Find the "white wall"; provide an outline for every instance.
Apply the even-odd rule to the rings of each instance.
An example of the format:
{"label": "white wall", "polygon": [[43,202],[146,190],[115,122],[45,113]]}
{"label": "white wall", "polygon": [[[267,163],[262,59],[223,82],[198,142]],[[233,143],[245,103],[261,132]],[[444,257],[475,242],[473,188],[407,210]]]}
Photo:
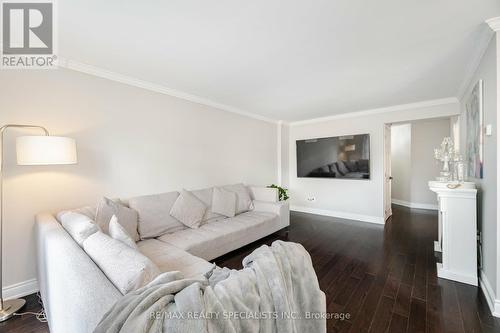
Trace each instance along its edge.
{"label": "white wall", "polygon": [[437,198],[435,193],[429,190],[428,185],[428,181],[433,180],[438,176],[442,165],[434,159],[434,148],[439,147],[444,137],[450,136],[450,118],[444,119],[429,119],[420,121],[412,122],[411,155],[412,162],[411,181],[411,198],[410,202],[425,205],[437,205]]}
{"label": "white wall", "polygon": [[[491,41],[479,67],[471,80],[468,88],[461,103],[462,112],[465,112],[465,102],[473,87],[480,78],[484,83],[484,123],[493,125],[493,135],[484,137],[484,179],[468,179],[475,182],[479,192],[478,194],[479,198],[478,202],[479,214],[478,227],[482,235],[482,270],[494,292],[498,291],[497,278],[499,275],[496,270],[500,268],[497,262],[499,257],[497,251],[498,242],[497,235],[497,214],[498,212],[497,203],[497,114],[498,110],[497,105],[497,68],[498,60],[497,41],[494,37]],[[461,131],[462,152],[465,153],[465,132],[467,129],[464,122],[465,118],[462,113],[461,122],[463,131]]]}
{"label": "white wall", "polygon": [[289,148],[288,150],[289,144],[289,128],[288,124],[281,124],[281,144],[279,148],[281,153],[281,177],[280,181],[283,188],[289,188]]}
{"label": "white wall", "polygon": [[396,124],[391,127],[391,174],[393,178],[391,189],[392,199],[405,202],[411,202],[411,132],[412,126],[409,122],[404,124]]}
{"label": "white wall", "polygon": [[35,256],[33,230],[34,214],[43,211],[52,211],[95,203],[102,195],[126,197],[185,188],[189,189],[221,184],[240,182],[255,184],[269,184],[277,181],[277,125],[272,124],[179,99],[75,72],[61,69],[49,71],[2,71],[0,75],[0,124],[13,123],[45,125],[54,135],[66,135],[77,139],[79,165],[27,167],[15,165],[14,138],[22,132],[6,132],[4,255],[4,287],[35,278]]}
{"label": "white wall", "polygon": [[437,118],[414,121],[409,123],[393,125],[391,133],[391,156],[393,181],[392,182],[392,197],[395,203],[406,205],[414,208],[437,209],[437,197],[428,187],[428,181],[436,178],[439,174],[442,165],[435,160],[433,150],[440,145],[444,137],[450,136],[451,118]]}
{"label": "white wall", "polygon": [[[293,209],[379,223],[383,223],[383,180],[384,124],[437,117],[444,117],[459,114],[459,108],[458,101],[446,104],[398,110],[382,113],[366,114],[349,117],[334,117],[312,121],[292,123],[290,129],[289,155],[291,204]],[[359,134],[370,133],[371,147],[371,180],[297,178],[295,140],[333,136]],[[307,197],[314,197],[316,201],[308,201]]]}

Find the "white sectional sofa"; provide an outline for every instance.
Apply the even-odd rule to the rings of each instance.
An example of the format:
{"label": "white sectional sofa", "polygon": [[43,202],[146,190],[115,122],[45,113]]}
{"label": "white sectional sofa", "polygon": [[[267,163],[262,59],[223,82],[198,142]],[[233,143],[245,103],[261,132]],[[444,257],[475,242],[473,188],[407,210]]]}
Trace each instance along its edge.
{"label": "white sectional sofa", "polygon": [[[123,295],[76,241],[66,231],[53,214],[45,214],[36,215],[36,231],[39,286],[51,333],[69,333],[92,332],[103,315]],[[226,218],[211,213],[209,208],[206,214],[206,221],[198,228],[181,228],[154,238],[141,239],[136,244],[140,252],[148,258],[162,271],[181,271],[187,277],[203,274],[213,266],[209,261],[273,233],[289,225],[289,210],[288,203],[278,201],[277,190],[263,187],[248,186],[253,208],[249,211],[242,213],[230,218]],[[163,200],[161,195],[151,196],[153,206],[163,202],[166,206],[174,204],[172,200]],[[156,215],[144,210],[138,214],[140,231],[141,216],[150,219]],[[210,188],[197,191],[205,201],[210,200],[205,194],[210,193]],[[121,201],[132,204],[135,198]],[[142,201],[151,200],[147,197],[142,197]]]}

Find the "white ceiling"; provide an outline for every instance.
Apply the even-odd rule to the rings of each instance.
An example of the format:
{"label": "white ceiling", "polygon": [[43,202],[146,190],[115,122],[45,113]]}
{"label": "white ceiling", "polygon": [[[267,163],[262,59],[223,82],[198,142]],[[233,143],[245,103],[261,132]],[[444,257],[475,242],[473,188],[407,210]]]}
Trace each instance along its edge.
{"label": "white ceiling", "polygon": [[59,52],[62,57],[174,89],[269,118],[293,121],[394,105],[455,96],[478,52],[481,36],[486,30],[483,20],[500,15],[500,0],[332,0],[296,1],[263,0],[243,1],[228,0],[122,1],[73,0],[59,2]]}

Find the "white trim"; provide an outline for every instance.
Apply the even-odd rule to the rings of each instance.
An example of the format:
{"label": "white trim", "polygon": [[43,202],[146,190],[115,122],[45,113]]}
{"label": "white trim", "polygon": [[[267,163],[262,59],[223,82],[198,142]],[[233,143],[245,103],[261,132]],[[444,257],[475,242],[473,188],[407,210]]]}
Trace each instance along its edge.
{"label": "white trim", "polygon": [[[58,62],[59,67],[87,74],[136,87],[197,103],[258,120],[276,124],[282,121],[263,116],[228,105],[222,104],[203,97],[198,96],[174,89],[165,86],[107,70],[98,67],[73,60],[59,57]],[[460,101],[455,97],[437,99],[373,109],[345,113],[323,117],[315,118],[292,122],[286,122],[287,125],[294,126],[331,120],[377,114],[397,111],[456,103]]]}
{"label": "white trim", "polygon": [[457,92],[458,99],[462,100],[467,92],[471,84],[472,79],[474,75],[478,69],[485,54],[488,48],[489,44],[494,34],[493,30],[485,26],[484,29],[478,41],[476,51],[474,56],[471,61],[467,67],[465,76]]}
{"label": "white trim", "polygon": [[440,262],[436,264],[437,268],[437,277],[451,280],[475,286],[479,285],[478,284],[478,280],[477,276],[473,276],[461,274],[454,271],[451,271],[443,268],[443,266]]}
{"label": "white trim", "polygon": [[19,298],[28,295],[35,293],[39,291],[38,283],[36,279],[32,279],[7,286],[2,289],[2,292],[5,299]]}
{"label": "white trim", "polygon": [[438,99],[406,104],[397,105],[386,107],[345,113],[328,116],[292,122],[289,123],[290,126],[304,125],[332,120],[363,116],[372,115],[390,112],[401,111],[412,109],[420,108],[450,104],[459,103],[459,100],[455,97],[450,97],[448,98]]}
{"label": "white trim", "polygon": [[431,210],[438,210],[438,205],[436,204],[416,203],[397,199],[392,198],[394,199],[391,199],[392,204],[403,206],[410,208],[420,209]]}
{"label": "white trim", "polygon": [[500,317],[500,300],[496,300],[495,294],[487,277],[483,270],[480,270],[480,274],[479,281],[480,287],[486,299],[491,312],[493,316],[498,317]]}
{"label": "white trim", "polygon": [[500,17],[496,17],[488,19],[485,21],[491,29],[492,30],[495,32],[496,32],[500,31]]}
{"label": "white trim", "polygon": [[325,216],[335,217],[345,219],[353,220],[384,225],[384,218],[382,217],[366,215],[347,212],[319,209],[310,207],[291,205],[289,210],[300,212],[313,214]]}
{"label": "white trim", "polygon": [[136,87],[163,94],[186,100],[192,102],[208,106],[247,117],[271,123],[277,123],[277,120],[262,116],[231,106],[223,104],[198,96],[187,93],[158,84],[146,81],[100,68],[69,59],[59,58],[58,61],[58,66],[67,69],[95,76]]}

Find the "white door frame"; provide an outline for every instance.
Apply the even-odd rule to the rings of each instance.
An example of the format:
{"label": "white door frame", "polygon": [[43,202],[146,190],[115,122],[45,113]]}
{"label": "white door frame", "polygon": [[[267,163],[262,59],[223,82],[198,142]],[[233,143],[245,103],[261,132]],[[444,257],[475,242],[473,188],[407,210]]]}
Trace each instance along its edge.
{"label": "white door frame", "polygon": [[391,164],[391,123],[386,123],[388,124],[384,124],[384,196],[383,205],[384,217],[384,221],[385,221],[392,216],[392,187]]}

